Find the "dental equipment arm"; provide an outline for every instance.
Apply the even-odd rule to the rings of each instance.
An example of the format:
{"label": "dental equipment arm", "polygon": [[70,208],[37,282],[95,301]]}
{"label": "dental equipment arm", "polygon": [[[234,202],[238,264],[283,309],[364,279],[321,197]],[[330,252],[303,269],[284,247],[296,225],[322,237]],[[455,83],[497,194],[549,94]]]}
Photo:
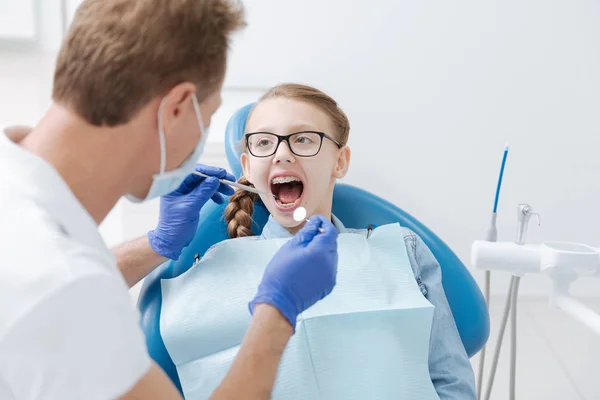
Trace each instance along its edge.
{"label": "dental equipment arm", "polygon": [[518,287],[521,277],[527,273],[542,273],[551,278],[553,282],[550,304],[561,309],[600,334],[600,315],[599,315],[568,295],[570,284],[579,277],[600,276],[600,251],[582,244],[563,242],[547,242],[540,245],[525,245],[525,236],[530,217],[536,214],[539,226],[539,216],[526,204],[520,204],[518,210],[518,229],[515,243],[494,243],[487,241],[475,241],[472,248],[472,264],[476,269],[508,271],[512,275],[504,313],[485,396],[485,400],[490,398],[495,373],[507,319],[511,313],[510,385],[509,396],[511,400],[515,400],[516,354],[516,320]]}
{"label": "dental equipment arm", "polygon": [[483,241],[475,241],[472,248],[472,258],[473,266],[477,269],[502,270],[521,275],[529,273],[545,274],[554,282],[550,296],[550,305],[558,307],[589,327],[595,332],[600,334],[600,316],[596,313],[569,295],[569,288],[571,283],[580,277],[600,277],[600,249],[593,248],[583,244],[564,242],[546,242],[539,245],[524,245],[520,246],[512,243],[491,243]]}
{"label": "dental equipment arm", "polygon": [[[511,336],[509,384],[509,400],[515,400],[516,394],[516,347],[517,325],[517,305],[518,291],[522,274],[514,272],[511,277],[503,315],[500,326],[499,335],[494,353],[490,374],[490,378],[487,385],[484,400],[489,400],[490,398],[501,348],[509,315],[511,318]],[[517,246],[523,246],[525,243],[525,237],[530,219],[532,215],[536,215],[539,226],[540,224],[539,214],[533,212],[531,206],[524,204],[520,204],[517,211],[518,217],[518,221],[517,234],[515,242]]]}
{"label": "dental equipment arm", "polygon": [[566,293],[561,293],[563,292],[554,290],[551,302],[553,305],[562,310],[600,335],[600,315],[580,302],[574,299]]}

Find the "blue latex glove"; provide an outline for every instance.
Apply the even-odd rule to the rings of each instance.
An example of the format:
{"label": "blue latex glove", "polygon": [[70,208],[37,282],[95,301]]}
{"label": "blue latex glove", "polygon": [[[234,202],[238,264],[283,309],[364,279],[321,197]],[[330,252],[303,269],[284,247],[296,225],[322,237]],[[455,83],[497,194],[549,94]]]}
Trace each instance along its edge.
{"label": "blue latex glove", "polygon": [[[310,218],[303,228],[292,239],[282,246],[267,266],[255,297],[248,305],[252,314],[256,305],[262,303],[269,304],[277,308],[295,329],[297,316],[330,293],[336,284],[337,266],[338,261],[337,242],[338,233],[334,225],[323,216],[315,215]],[[324,229],[323,233],[318,232],[320,227]]]}
{"label": "blue latex glove", "polygon": [[218,178],[236,181],[235,177],[228,173],[225,169],[197,164],[195,170],[211,176],[209,179],[191,173],[184,181],[177,190],[167,195],[162,196],[160,200],[160,215],[157,227],[148,233],[148,237],[150,245],[154,251],[163,256],[174,260],[178,259],[182,251],[194,238],[199,222],[199,214],[202,207],[211,199],[217,204],[221,204],[225,201],[222,194],[231,195],[235,192],[232,187],[219,183]]}

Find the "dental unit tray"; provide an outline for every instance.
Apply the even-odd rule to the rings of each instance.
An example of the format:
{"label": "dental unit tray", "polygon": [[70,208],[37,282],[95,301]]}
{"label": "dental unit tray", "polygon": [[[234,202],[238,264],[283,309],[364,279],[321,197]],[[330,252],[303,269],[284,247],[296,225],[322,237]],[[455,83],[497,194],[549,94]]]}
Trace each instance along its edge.
{"label": "dental unit tray", "polygon": [[559,308],[568,313],[589,327],[600,335],[600,316],[585,306],[569,296],[569,287],[572,282],[581,277],[600,277],[600,249],[591,247],[585,244],[566,242],[547,242],[537,245],[520,245],[509,242],[491,242],[478,240],[473,243],[471,255],[471,261],[474,268],[482,270],[497,271],[505,271],[517,276],[522,276],[526,274],[545,274],[553,281],[553,287],[550,296],[550,304]]}
{"label": "dental unit tray", "polygon": [[472,244],[471,263],[475,269],[485,271],[485,298],[489,309],[491,278],[491,272],[508,272],[511,277],[503,315],[500,324],[496,346],[493,357],[485,392],[483,392],[483,374],[487,347],[481,349],[477,379],[477,396],[479,400],[486,400],[490,399],[500,352],[507,323],[510,315],[511,329],[509,387],[509,400],[516,400],[516,367],[517,317],[518,291],[521,278],[527,274],[543,274],[549,277],[553,283],[550,295],[550,305],[559,308],[600,335],[600,315],[569,295],[569,289],[572,282],[581,277],[600,277],[600,249],[578,243],[550,241],[535,245],[525,245],[525,238],[530,218],[535,215],[540,226],[540,216],[527,204],[519,204],[517,210],[518,223],[515,242],[497,242],[498,233],[496,226],[498,200],[509,148],[507,144],[504,150],[492,213],[485,240],[477,240]]}
{"label": "dental unit tray", "polygon": [[600,277],[600,250],[583,244],[567,242],[545,242],[540,245],[520,245],[510,242],[491,242],[479,240],[474,242],[472,247],[471,262],[476,269],[504,271],[520,276],[530,273],[542,273],[559,278],[574,277]]}

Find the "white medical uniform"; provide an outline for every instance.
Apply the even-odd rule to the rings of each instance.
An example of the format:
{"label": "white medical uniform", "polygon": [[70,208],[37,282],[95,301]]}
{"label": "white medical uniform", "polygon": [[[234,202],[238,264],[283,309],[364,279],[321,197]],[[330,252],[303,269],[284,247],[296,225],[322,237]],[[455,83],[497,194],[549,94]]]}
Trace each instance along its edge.
{"label": "white medical uniform", "polygon": [[114,399],[127,392],[151,367],[142,332],[138,325],[140,318],[131,301],[126,284],[118,269],[114,258],[99,235],[96,224],[57,172],[45,161],[24,150],[11,141],[0,130],[0,400],[59,399],[63,400]]}

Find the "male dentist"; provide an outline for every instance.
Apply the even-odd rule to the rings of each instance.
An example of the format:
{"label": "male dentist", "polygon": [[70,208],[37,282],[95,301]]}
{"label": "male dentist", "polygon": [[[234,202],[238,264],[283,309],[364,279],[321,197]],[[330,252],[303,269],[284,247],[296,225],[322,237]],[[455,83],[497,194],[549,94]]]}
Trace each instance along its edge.
{"label": "male dentist", "polygon": [[[64,399],[180,399],[179,393],[158,366],[151,362],[127,289],[166,258],[176,258],[194,235],[199,208],[211,198],[217,202],[232,191],[216,179],[228,176],[224,170],[196,167],[214,177],[202,180],[190,175],[203,149],[211,116],[219,106],[230,34],[244,24],[242,10],[227,0],[85,0],[78,9],[57,60],[51,106],[36,127],[24,136],[15,131],[0,135],[0,376],[0,400]],[[329,294],[335,285],[337,262],[336,230],[328,220],[316,216],[270,261],[253,301],[253,319],[231,371],[213,395],[213,399],[269,399],[281,355],[294,329],[291,323],[299,313]],[[103,242],[96,229],[122,195],[138,202],[161,196],[161,215],[158,227],[147,236],[117,250],[121,275],[115,257]]]}

